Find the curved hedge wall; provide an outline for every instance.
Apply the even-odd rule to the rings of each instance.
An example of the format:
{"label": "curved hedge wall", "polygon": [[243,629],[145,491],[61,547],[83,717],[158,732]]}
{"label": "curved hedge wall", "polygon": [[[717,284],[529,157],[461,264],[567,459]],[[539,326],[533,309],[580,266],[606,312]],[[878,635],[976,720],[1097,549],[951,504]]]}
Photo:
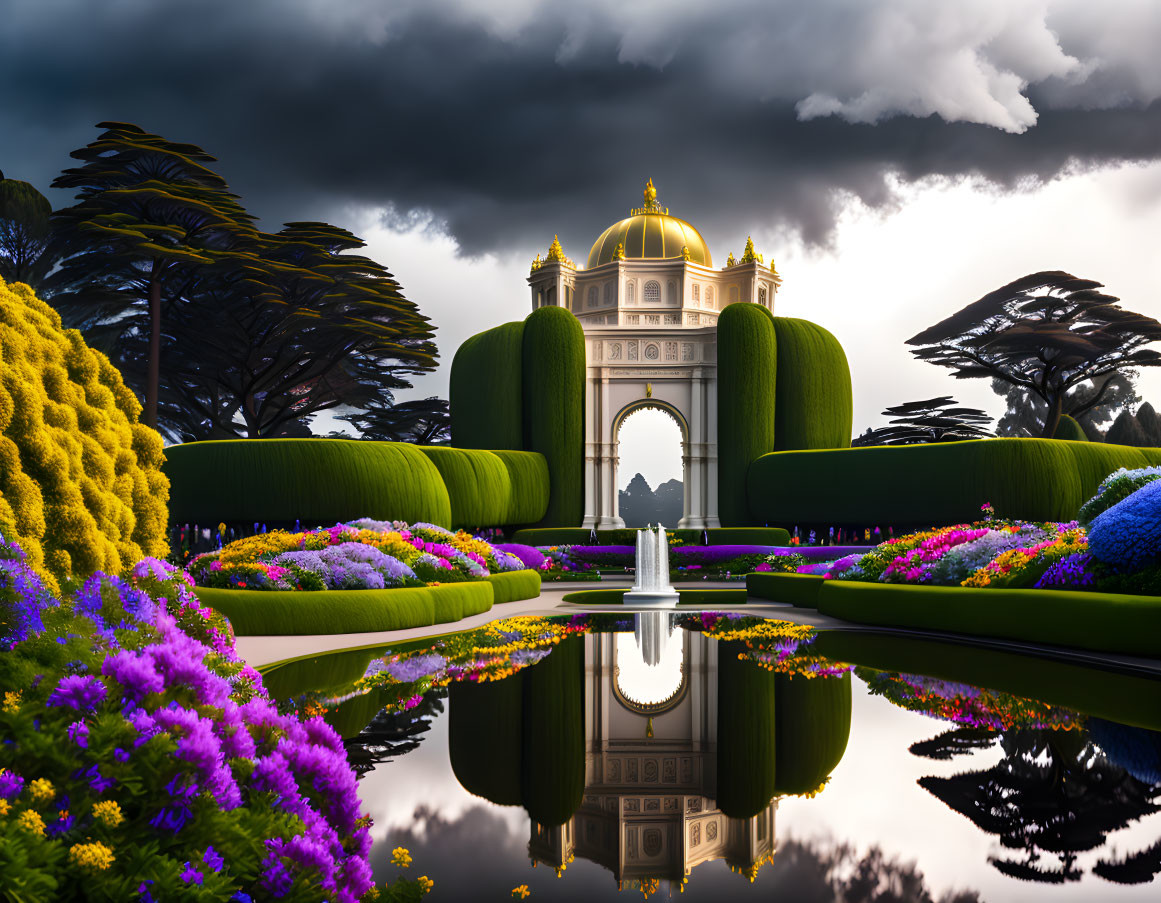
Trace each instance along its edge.
{"label": "curved hedge wall", "polygon": [[499,450],[524,448],[522,373],[523,322],[511,322],[470,337],[458,349],[452,361],[449,392],[452,429],[452,444],[456,447]]}
{"label": "curved hedge wall", "polygon": [[1088,441],[1067,441],[1065,444],[1073,456],[1081,486],[1082,503],[1094,496],[1101,481],[1111,473],[1122,467],[1133,469],[1145,467],[1157,462],[1155,454],[1158,450],[1100,443]]}
{"label": "curved hedge wall", "polygon": [[718,699],[716,800],[718,808],[731,818],[748,819],[765,809],[776,792],[776,676],[754,663],[738,657],[747,650],[743,642],[718,643]]}
{"label": "curved hedge wall", "polygon": [[450,522],[441,526],[473,528],[506,524],[515,489],[509,469],[495,453],[483,450],[432,446],[419,448],[435,465],[443,479],[450,502],[451,514]]}
{"label": "curved hedge wall", "polygon": [[849,672],[838,676],[808,678],[801,676],[776,675],[777,709],[776,785],[778,794],[806,794],[818,789],[842,759],[849,739],[852,708],[851,676]]}
{"label": "curved hedge wall", "polygon": [[523,674],[519,673],[500,680],[481,683],[453,682],[449,687],[449,706],[448,721],[450,762],[456,778],[466,791],[500,805],[523,805],[521,778],[523,759],[522,742],[523,720]]}
{"label": "curved hedge wall", "polygon": [[505,520],[490,525],[518,525],[536,522],[543,518],[547,511],[551,494],[551,486],[547,461],[543,455],[532,452],[500,450],[492,452],[507,468],[512,488]]}
{"label": "curved hedge wall", "polygon": [[932,525],[978,520],[981,505],[990,501],[999,516],[1035,520],[1068,520],[1074,518],[1086,496],[1076,461],[1075,444],[1056,440],[1005,438],[921,445],[781,452],[764,455],[750,465],[748,482],[752,515],[759,520],[786,525],[799,523]]}
{"label": "curved hedge wall", "polygon": [[774,319],[766,308],[754,304],[730,304],[722,311],[717,323],[718,389],[718,502],[720,523],[726,528],[751,524],[747,494],[747,471],[752,461],[775,448],[776,388],[778,365]]}
{"label": "curved hedge wall", "polygon": [[583,797],[585,777],[584,692],[584,636],[574,636],[562,640],[545,659],[522,672],[524,684],[522,735],[523,739],[522,796],[525,808],[534,821],[545,826],[561,825],[569,819],[580,806]]}
{"label": "curved hedge wall", "polygon": [[164,469],[172,484],[170,512],[172,522],[210,524],[226,521],[292,522],[298,519],[307,524],[326,524],[362,517],[428,522],[443,526],[450,525],[452,512],[448,491],[438,469],[418,447],[409,444],[320,438],[316,439],[265,439],[202,441],[169,447]]}
{"label": "curved hedge wall", "polygon": [[584,516],[584,424],[586,373],[585,345],[582,327],[576,317],[563,307],[544,307],[534,311],[524,322],[522,353],[524,450],[542,453],[546,461],[550,477],[551,497],[541,523],[547,526],[579,526]]}
{"label": "curved hedge wall", "polygon": [[842,346],[829,331],[812,322],[796,318],[774,317],[777,352],[777,380],[775,410],[775,443],[762,451],[775,451],[850,447],[853,418],[852,386],[848,362]]}
{"label": "curved hedge wall", "polygon": [[159,433],[137,422],[142,406],[106,356],[88,347],[78,331],[64,329],[58,313],[36,297],[27,285],[0,282],[0,533],[23,548],[31,567],[41,574],[51,592],[59,594],[61,580],[86,577],[99,569],[116,575],[146,555],[160,557],[167,555],[166,506],[169,484],[162,472],[163,448]]}

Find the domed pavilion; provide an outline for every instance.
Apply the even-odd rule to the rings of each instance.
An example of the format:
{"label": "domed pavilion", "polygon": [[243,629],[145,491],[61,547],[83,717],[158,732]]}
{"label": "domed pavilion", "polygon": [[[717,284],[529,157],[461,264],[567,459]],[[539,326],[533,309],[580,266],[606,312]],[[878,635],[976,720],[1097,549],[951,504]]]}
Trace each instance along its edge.
{"label": "domed pavilion", "polygon": [[584,527],[623,527],[617,511],[617,435],[624,418],[640,408],[654,408],[671,415],[682,431],[685,511],[678,527],[697,529],[717,527],[716,322],[722,308],[731,303],[757,303],[772,311],[782,280],[772,264],[766,264],[749,239],[739,260],[730,254],[723,268],[714,269],[709,246],[698,229],[660,205],[651,178],[644,189],[644,204],[604,230],[592,244],[585,267],[576,266],[555,237],[545,257],[536,256],[528,279],[534,308],[562,305],[578,318],[585,332],[587,365],[586,424],[586,506]]}

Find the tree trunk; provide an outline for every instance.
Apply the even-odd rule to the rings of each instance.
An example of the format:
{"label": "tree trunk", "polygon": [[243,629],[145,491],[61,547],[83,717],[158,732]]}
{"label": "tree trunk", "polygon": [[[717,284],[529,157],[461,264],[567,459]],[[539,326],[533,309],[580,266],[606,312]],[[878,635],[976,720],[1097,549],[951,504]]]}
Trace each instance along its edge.
{"label": "tree trunk", "polygon": [[145,390],[145,424],[156,430],[158,422],[158,407],[160,372],[161,314],[161,261],[155,261],[151,275],[149,290],[150,333],[148,366]]}
{"label": "tree trunk", "polygon": [[1047,411],[1044,431],[1042,435],[1043,438],[1052,438],[1054,435],[1061,421],[1063,410],[1064,392],[1059,392],[1054,395]]}

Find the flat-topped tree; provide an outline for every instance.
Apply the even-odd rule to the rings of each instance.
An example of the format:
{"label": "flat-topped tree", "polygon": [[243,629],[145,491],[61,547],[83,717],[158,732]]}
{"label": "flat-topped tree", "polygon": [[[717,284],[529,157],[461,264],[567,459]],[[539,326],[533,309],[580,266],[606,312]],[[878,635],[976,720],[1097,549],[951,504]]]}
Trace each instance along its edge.
{"label": "flat-topped tree", "polygon": [[1059,271],[1047,271],[1027,275],[994,291],[907,341],[917,358],[952,369],[956,378],[995,378],[1025,388],[1043,400],[1048,408],[1040,435],[1050,438],[1056,431],[1069,390],[1080,383],[1101,378],[1117,371],[1161,364],[1161,353],[1143,347],[1161,339],[1161,322],[1119,307],[1117,298],[1097,291],[1103,284]]}
{"label": "flat-topped tree", "polygon": [[4,173],[0,171],[0,277],[9,282],[23,282],[39,292],[44,277],[50,268],[49,255],[45,253],[51,237],[51,204],[31,183],[3,177]]}
{"label": "flat-topped tree", "polygon": [[410,388],[406,376],[434,369],[436,353],[431,324],[403,294],[399,285],[383,265],[353,252],[365,244],[346,229],[322,222],[295,222],[275,234],[258,234],[254,259],[246,265],[219,271],[199,284],[166,328],[174,337],[174,353],[166,358],[165,414],[184,436],[195,438],[272,437],[310,434],[305,421],[319,412],[343,406],[360,411],[360,423],[373,431],[395,428],[428,436],[440,433],[437,423],[430,429],[424,418],[440,419],[439,407],[394,412],[392,389]]}
{"label": "flat-topped tree", "polygon": [[852,446],[901,445],[967,440],[990,437],[994,434],[988,429],[992,418],[980,409],[957,407],[951,395],[911,402],[885,409],[882,414],[893,418],[887,426],[868,431],[852,441]]}
{"label": "flat-topped tree", "polygon": [[[70,154],[84,165],[66,170],[53,183],[53,187],[77,190],[77,204],[54,214],[56,229],[69,248],[56,277],[52,302],[67,324],[87,332],[98,325],[122,335],[138,334],[149,336],[143,383],[144,423],[157,428],[162,340],[163,302],[171,307],[182,302],[179,287],[195,276],[195,271],[222,263],[235,266],[252,256],[255,237],[254,220],[231,193],[224,179],[205,165],[216,159],[195,145],[172,142],[129,123],[103,122],[97,125],[105,130],[96,141]],[[122,369],[133,380],[133,367]]]}

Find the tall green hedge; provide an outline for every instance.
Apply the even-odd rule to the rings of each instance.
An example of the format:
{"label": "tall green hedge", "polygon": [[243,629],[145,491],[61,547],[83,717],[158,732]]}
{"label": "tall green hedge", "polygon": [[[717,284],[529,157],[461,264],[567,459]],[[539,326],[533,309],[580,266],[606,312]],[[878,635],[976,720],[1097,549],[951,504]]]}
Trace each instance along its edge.
{"label": "tall green hedge", "polygon": [[718,388],[718,502],[720,523],[726,528],[752,524],[747,503],[747,471],[752,461],[775,448],[776,384],[779,369],[774,319],[766,308],[754,304],[731,304],[722,311],[717,324]]}
{"label": "tall green hedge", "polygon": [[1006,438],[921,445],[784,452],[763,455],[750,465],[748,482],[752,515],[759,520],[783,525],[800,523],[926,525],[948,524],[979,519],[981,505],[989,501],[1000,516],[1040,520],[1067,520],[1075,517],[1086,496],[1076,462],[1075,444],[1054,440]]}
{"label": "tall green hedge", "polygon": [[1061,440],[1082,441],[1088,441],[1088,437],[1083,428],[1076,419],[1068,415],[1062,415],[1056,430],[1052,438]]}
{"label": "tall green hedge", "polygon": [[177,523],[216,524],[220,522],[292,522],[298,519],[307,525],[328,524],[361,517],[428,522],[446,526],[452,519],[448,491],[438,469],[418,447],[410,444],[332,439],[259,439],[194,442],[168,447],[163,469],[170,482],[170,520]]}
{"label": "tall green hedge", "polygon": [[463,448],[519,450],[523,448],[522,350],[524,322],[507,323],[471,337],[460,346],[453,359],[450,380],[450,403],[453,445]]}
{"label": "tall green hedge", "polygon": [[1073,456],[1081,485],[1081,496],[1084,501],[1094,496],[1101,481],[1107,476],[1121,467],[1132,469],[1149,466],[1152,462],[1149,453],[1155,450],[1087,441],[1069,441],[1065,443]]}
{"label": "tall green hedge", "polygon": [[543,307],[531,313],[524,323],[522,351],[523,367],[523,411],[524,449],[542,454],[546,460],[552,489],[548,508],[540,523],[546,526],[579,526],[584,516],[584,426],[586,367],[583,329],[575,316],[563,307]]}
{"label": "tall green hedge", "polygon": [[775,443],[763,451],[775,451],[850,447],[853,416],[853,402],[850,372],[846,356],[841,345],[829,331],[809,321],[794,318],[774,317],[777,352],[777,373]]}
{"label": "tall green hedge", "polygon": [[522,787],[523,673],[500,680],[482,683],[454,682],[449,686],[449,750],[452,769],[459,783],[469,792],[499,805],[523,805]]}
{"label": "tall green hedge", "polygon": [[507,468],[512,488],[506,518],[501,523],[508,525],[519,525],[537,522],[545,516],[550,501],[551,489],[548,465],[544,456],[533,452],[500,450],[493,452]]}
{"label": "tall green hedge", "polygon": [[522,796],[525,808],[535,822],[548,826],[561,825],[573,815],[582,802],[585,778],[584,692],[584,637],[576,636],[562,640],[545,659],[524,671],[522,781]]}
{"label": "tall green hedge", "polygon": [[800,676],[777,675],[777,715],[776,784],[778,794],[804,794],[816,790],[837,766],[845,753],[850,733],[852,706],[851,676],[849,672],[838,676],[808,678]]}
{"label": "tall green hedge", "polygon": [[731,818],[748,819],[765,809],[776,792],[776,676],[750,661],[738,658],[747,650],[742,642],[723,642],[718,645],[718,699],[716,799],[718,808]]}
{"label": "tall green hedge", "polygon": [[506,524],[514,490],[509,469],[505,462],[494,453],[484,450],[431,446],[419,448],[437,467],[447,488],[451,510],[451,520],[446,526],[474,528]]}

